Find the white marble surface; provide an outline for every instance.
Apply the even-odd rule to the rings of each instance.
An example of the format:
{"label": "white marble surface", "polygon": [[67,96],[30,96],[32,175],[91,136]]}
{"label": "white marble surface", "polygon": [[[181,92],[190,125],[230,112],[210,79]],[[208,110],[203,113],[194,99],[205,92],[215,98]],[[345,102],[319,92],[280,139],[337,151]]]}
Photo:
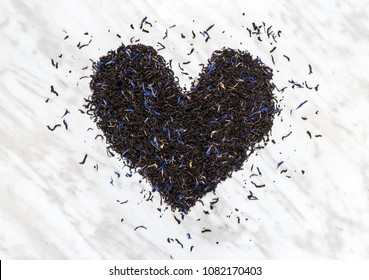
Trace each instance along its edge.
{"label": "white marble surface", "polygon": [[[40,1],[0,0],[0,122],[0,258],[13,259],[170,259],[346,259],[350,258],[365,259],[369,258],[368,119],[369,102],[367,68],[369,64],[368,48],[369,6],[368,1],[261,1]],[[200,69],[198,63],[205,62],[213,51],[224,46],[246,49],[271,66],[269,42],[249,38],[246,29],[254,22],[264,22],[283,32],[275,52],[276,83],[283,86],[289,79],[314,85],[320,84],[318,92],[301,89],[287,89],[284,94],[282,121],[278,118],[273,129],[273,139],[277,141],[249,159],[244,170],[218,187],[216,195],[210,194],[188,214],[181,224],[177,224],[171,211],[159,212],[160,200],[156,193],[152,202],[145,201],[150,187],[137,176],[117,178],[113,171],[121,171],[121,164],[117,159],[107,157],[104,142],[93,139],[98,132],[90,118],[78,112],[89,93],[88,80],[78,78],[91,72],[80,68],[90,65],[89,57],[95,59],[122,43],[129,44],[130,37],[140,38],[142,43],[155,45],[159,40],[168,47],[162,53],[167,60],[173,59],[173,65],[187,60],[193,29],[198,35],[194,42],[195,52],[185,70],[195,77]],[[255,188],[249,180],[251,164],[259,167],[263,174],[253,181],[266,184],[265,188]],[[153,25],[149,34],[130,29],[131,22],[137,27],[145,15]],[[67,132],[62,126],[51,132],[45,126],[59,124],[66,108],[72,113],[64,117],[70,126]],[[214,23],[207,45],[198,33]],[[93,38],[91,45],[80,50],[76,46],[80,40],[84,44],[90,37],[82,34],[87,31]],[[213,197],[220,197],[209,216],[204,213]],[[172,24],[178,25],[169,31],[169,37],[163,41],[164,31]],[[307,130],[314,134],[323,134],[322,138],[308,139]],[[259,200],[251,201],[247,199],[250,189]],[[167,237],[180,240],[184,248],[175,242],[167,243]],[[78,164],[86,152],[88,156],[85,166]],[[59,63],[59,69],[52,68],[51,57]],[[58,98],[49,90],[52,84],[59,94]],[[294,110],[304,99],[309,101],[298,110]],[[290,131],[292,135],[281,142],[281,137]],[[312,65],[314,73],[308,76],[308,64]],[[201,233],[202,228],[210,228],[211,232]],[[147,229],[133,230],[143,224]],[[189,81],[180,76],[182,85]],[[292,58],[289,63],[282,54]],[[288,169],[287,173],[279,174],[282,169]],[[179,38],[182,31],[187,39]],[[279,161],[285,162],[276,170]],[[99,170],[93,168],[98,162]],[[114,187],[109,183],[113,177]],[[121,205],[118,201],[129,201]]]}

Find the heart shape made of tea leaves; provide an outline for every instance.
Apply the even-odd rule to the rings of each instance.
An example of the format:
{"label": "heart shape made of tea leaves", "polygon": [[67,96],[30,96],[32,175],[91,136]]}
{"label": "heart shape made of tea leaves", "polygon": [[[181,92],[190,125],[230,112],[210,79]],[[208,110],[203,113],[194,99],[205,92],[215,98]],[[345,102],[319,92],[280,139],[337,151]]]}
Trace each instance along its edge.
{"label": "heart shape made of tea leaves", "polygon": [[214,52],[188,92],[179,86],[178,79],[164,59],[150,46],[138,44],[126,46],[122,45],[116,50],[110,51],[93,64],[94,71],[90,84],[92,92],[87,101],[86,107],[99,128],[103,131],[110,149],[118,153],[127,165],[140,173],[173,209],[186,213],[205,194],[215,189],[218,184],[240,168],[254,150],[261,147],[267,142],[276,110],[276,102],[273,92],[275,87],[272,81],[272,70],[257,58],[253,58],[248,52],[226,48]]}

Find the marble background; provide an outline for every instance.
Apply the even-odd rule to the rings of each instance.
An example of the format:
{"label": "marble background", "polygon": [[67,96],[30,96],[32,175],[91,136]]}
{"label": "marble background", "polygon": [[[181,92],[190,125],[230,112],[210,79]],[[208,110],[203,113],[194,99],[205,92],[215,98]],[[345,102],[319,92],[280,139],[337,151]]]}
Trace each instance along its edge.
{"label": "marble background", "polygon": [[[11,259],[334,259],[367,259],[369,255],[369,201],[368,176],[369,160],[368,137],[369,81],[367,73],[369,62],[369,5],[368,1],[215,1],[80,1],[40,1],[1,0],[0,5],[0,136],[0,258]],[[91,119],[78,111],[89,94],[88,79],[78,79],[91,73],[89,58],[95,59],[123,43],[128,44],[132,36],[156,47],[159,41],[167,47],[161,54],[174,65],[189,59],[187,55],[193,44],[195,51],[185,68],[194,78],[200,70],[199,63],[205,62],[213,51],[224,46],[245,49],[262,58],[265,63],[274,68],[277,87],[289,86],[284,93],[276,93],[284,112],[275,121],[272,137],[275,141],[245,163],[244,169],[219,186],[215,194],[209,194],[178,224],[174,217],[181,219],[180,215],[164,208],[157,193],[148,202],[150,186],[137,175],[129,178],[118,160],[107,156],[104,142],[93,138],[99,133]],[[269,52],[272,47],[266,37],[250,38],[246,29],[254,22],[282,31],[274,55],[276,65],[272,64]],[[315,86],[319,83],[319,91],[290,87],[288,79]],[[148,34],[137,29],[144,15],[153,25]],[[61,123],[66,108],[71,113],[64,117],[70,128],[58,127],[52,132],[46,127]],[[214,23],[209,43],[198,33]],[[188,86],[190,81],[175,67],[182,84]],[[91,45],[80,49],[76,45],[87,43],[93,35]],[[220,201],[210,210],[210,202],[217,196]],[[258,166],[263,175],[250,177]],[[265,188],[256,188],[251,182],[265,184]],[[248,200],[250,190],[259,200]],[[51,65],[51,58],[58,62],[58,70]],[[191,40],[191,29],[197,33],[196,40]],[[89,154],[84,165],[79,164],[85,154]],[[49,91],[52,84],[59,97]],[[282,141],[281,137],[291,131],[291,135]],[[306,100],[306,104],[297,110],[297,105]],[[163,40],[165,29],[169,30],[167,39]],[[312,66],[313,74],[309,75],[308,63]],[[186,34],[186,39],[181,39],[180,33]],[[119,179],[114,171],[122,175]]]}

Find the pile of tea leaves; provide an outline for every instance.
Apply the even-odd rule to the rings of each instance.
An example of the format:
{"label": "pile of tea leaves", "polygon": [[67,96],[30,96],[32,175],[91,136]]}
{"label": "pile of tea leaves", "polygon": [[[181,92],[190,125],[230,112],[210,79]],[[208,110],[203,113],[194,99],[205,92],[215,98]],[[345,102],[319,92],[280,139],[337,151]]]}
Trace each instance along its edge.
{"label": "pile of tea leaves", "polygon": [[272,69],[267,66],[258,58],[253,58],[248,52],[226,48],[214,52],[188,92],[181,88],[178,79],[167,62],[153,47],[140,44],[122,45],[116,50],[110,51],[93,64],[94,73],[91,77],[90,86],[92,93],[87,100],[87,113],[91,116],[103,133],[110,150],[118,154],[124,161],[127,166],[142,175],[173,209],[186,213],[200,199],[207,193],[214,190],[219,183],[241,168],[243,164],[254,151],[264,147],[268,140],[274,117],[278,110],[276,100],[273,94]]}

